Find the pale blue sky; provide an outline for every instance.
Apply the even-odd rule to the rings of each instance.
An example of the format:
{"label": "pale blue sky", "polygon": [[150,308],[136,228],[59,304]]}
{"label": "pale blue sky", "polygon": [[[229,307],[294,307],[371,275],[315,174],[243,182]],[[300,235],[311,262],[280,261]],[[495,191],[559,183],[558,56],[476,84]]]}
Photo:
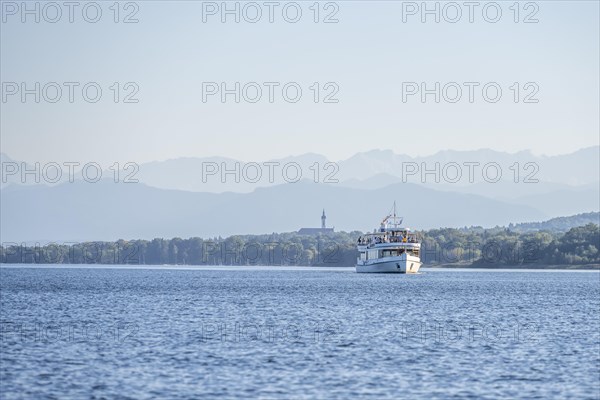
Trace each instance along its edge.
{"label": "pale blue sky", "polygon": [[[467,23],[465,15],[460,23],[420,23],[418,15],[402,23],[402,2],[339,1],[338,24],[312,23],[311,2],[301,2],[304,15],[298,24],[285,23],[278,12],[275,23],[220,23],[217,15],[202,23],[202,2],[139,1],[138,24],[114,24],[106,2],[100,23],[88,24],[76,12],[76,22],[24,23],[12,15],[1,26],[1,81],[6,82],[100,82],[105,94],[99,103],[89,104],[80,99],[71,104],[64,99],[56,104],[21,102],[15,97],[2,104],[2,150],[14,158],[32,161],[130,161],[141,162],[187,156],[224,156],[253,161],[315,151],[335,161],[372,148],[388,148],[400,153],[424,155],[445,149],[475,149],[485,147],[512,152],[528,148],[538,154],[560,154],[599,143],[599,7],[596,1],[539,1],[538,24],[514,24],[509,2],[502,2],[503,16],[497,24],[486,23],[476,11],[474,23]],[[475,103],[422,103],[417,99],[402,104],[402,82],[498,82],[505,92],[497,104],[486,103],[479,95]],[[202,103],[202,82],[298,82],[304,91],[301,101],[292,105],[279,98],[272,104],[264,100],[256,104],[212,101]],[[114,82],[137,82],[139,104],[113,104],[108,87]],[[308,87],[314,82],[337,82],[339,104],[314,104]],[[514,82],[531,82],[539,84],[538,104],[513,103],[509,87]]]}

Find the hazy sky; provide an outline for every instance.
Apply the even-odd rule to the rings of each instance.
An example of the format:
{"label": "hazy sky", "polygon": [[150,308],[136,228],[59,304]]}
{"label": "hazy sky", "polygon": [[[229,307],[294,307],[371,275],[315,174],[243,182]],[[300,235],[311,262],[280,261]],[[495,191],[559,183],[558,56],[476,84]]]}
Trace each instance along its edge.
{"label": "hazy sky", "polygon": [[[298,3],[303,13],[298,23],[285,22],[282,10],[287,1],[274,8],[274,23],[269,23],[269,8],[259,1],[263,17],[256,23],[245,22],[257,12],[240,1],[241,19],[237,24],[231,14],[223,24],[220,15],[203,15],[203,7],[209,12],[211,6],[198,1],[173,2],[147,1],[120,4],[119,22],[133,11],[139,23],[114,23],[113,2],[101,3],[102,15],[98,23],[85,22],[82,15],[83,2],[74,11],[74,22],[70,24],[67,7],[57,24],[45,21],[54,18],[57,10],[47,9],[37,24],[29,14],[23,24],[19,2],[2,2],[1,75],[3,86],[1,109],[1,149],[13,158],[31,161],[72,160],[107,162],[127,160],[141,162],[187,156],[224,156],[253,161],[309,152],[322,153],[334,161],[372,148],[388,148],[400,153],[423,155],[446,149],[475,149],[485,147],[511,152],[530,148],[534,153],[560,154],[599,143],[599,6],[597,1],[540,1],[520,6],[517,24],[511,2],[500,2],[502,15],[496,24],[483,19],[483,1],[473,12],[474,23],[469,23],[468,7],[461,7],[462,17],[457,23],[446,22],[442,11],[440,23],[435,23],[431,14],[423,24],[420,13],[402,16],[411,7],[401,2],[338,1],[332,4],[320,3],[319,23],[314,23],[313,1]],[[256,103],[234,101],[234,95],[228,95],[224,104],[217,94],[203,102],[203,82],[226,83],[229,88],[255,81],[262,87],[262,98]],[[463,97],[454,104],[443,98],[436,104],[432,93],[423,104],[419,94],[403,99],[403,82],[425,82],[428,88],[452,82],[460,83]],[[27,94],[23,104],[19,94],[10,95],[12,81],[33,88],[35,83],[57,82],[64,89],[56,104]],[[102,96],[96,104],[83,100],[81,87],[95,81],[102,88]],[[297,82],[303,95],[297,103],[286,102],[281,87],[289,82]],[[482,95],[482,86],[493,81],[503,90],[498,103],[487,102]],[[123,97],[138,85],[137,103],[123,103]],[[472,104],[463,82],[478,82]],[[71,104],[65,82],[78,82]],[[336,103],[323,103],[323,97],[337,88]],[[271,104],[265,82],[277,82]],[[323,19],[332,12],[339,23],[322,23]],[[113,102],[114,89],[113,83],[118,81],[119,103]],[[514,103],[514,82],[519,82],[519,101]],[[314,101],[314,83],[319,82],[319,103]],[[286,18],[295,18],[295,8],[288,5]],[[446,7],[446,18],[453,19],[457,11]],[[450,84],[446,98],[454,98],[456,89]],[[539,23],[522,23],[530,13]],[[52,99],[56,90],[50,85],[45,97]],[[247,99],[255,96],[255,88],[248,85]],[[486,16],[493,20],[496,10],[488,7]],[[524,103],[526,96],[531,95],[539,103]],[[94,19],[95,9],[87,8],[88,18]]]}

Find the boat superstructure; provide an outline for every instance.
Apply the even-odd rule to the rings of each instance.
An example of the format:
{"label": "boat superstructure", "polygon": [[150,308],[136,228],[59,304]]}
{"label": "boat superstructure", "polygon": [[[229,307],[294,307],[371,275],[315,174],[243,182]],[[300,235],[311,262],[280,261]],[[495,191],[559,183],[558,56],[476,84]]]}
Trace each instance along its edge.
{"label": "boat superstructure", "polygon": [[393,211],[382,220],[379,230],[362,236],[358,238],[357,249],[359,253],[356,266],[356,272],[363,273],[417,273],[422,264],[420,260],[420,252],[421,244],[418,235],[411,232],[409,228],[402,227],[402,218],[396,216],[396,205],[394,202]]}

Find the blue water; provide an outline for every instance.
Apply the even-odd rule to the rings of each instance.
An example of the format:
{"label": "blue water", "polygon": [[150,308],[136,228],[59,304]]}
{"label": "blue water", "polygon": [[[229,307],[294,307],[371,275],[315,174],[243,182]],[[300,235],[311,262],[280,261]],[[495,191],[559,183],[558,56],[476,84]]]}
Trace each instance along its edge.
{"label": "blue water", "polygon": [[600,399],[600,276],[599,272],[423,270],[418,276],[354,274],[350,269],[335,270],[268,268],[131,269],[123,268],[4,268],[0,268],[1,341],[0,397],[4,399],[29,398],[335,398],[428,398],[481,398]]}

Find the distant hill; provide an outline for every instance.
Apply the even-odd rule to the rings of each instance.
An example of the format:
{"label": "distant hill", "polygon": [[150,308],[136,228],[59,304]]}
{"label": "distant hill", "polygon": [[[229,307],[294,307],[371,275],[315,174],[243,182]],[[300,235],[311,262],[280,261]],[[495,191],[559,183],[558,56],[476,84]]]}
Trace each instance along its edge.
{"label": "distant hill", "polygon": [[528,195],[524,195],[507,201],[516,204],[532,206],[539,210],[544,214],[550,217],[556,217],[566,215],[574,215],[582,212],[595,211],[599,210],[600,206],[600,188],[597,183],[573,188],[564,188],[560,190]]}
{"label": "distant hill", "polygon": [[509,230],[522,233],[527,232],[542,231],[561,232],[565,232],[573,228],[583,226],[592,223],[600,226],[600,212],[589,212],[566,217],[561,217],[553,218],[549,220],[541,222],[533,222],[514,224],[509,224]]}
{"label": "distant hill", "polygon": [[[540,182],[536,183],[518,183],[505,180],[494,183],[482,182],[469,184],[433,183],[420,184],[422,186],[440,191],[479,195],[493,199],[534,208],[549,217],[554,217],[566,215],[572,215],[588,211],[596,211],[600,209],[600,186],[599,182],[576,186],[563,183]],[[367,189],[371,190],[383,188],[390,185],[401,183],[402,178],[382,173],[363,180],[359,179],[352,179],[339,183],[343,186],[358,189]]]}
{"label": "distant hill", "polygon": [[151,239],[157,237],[208,237],[271,232],[291,232],[307,226],[320,226],[321,210],[326,208],[328,226],[347,231],[375,229],[395,199],[407,225],[415,229],[472,225],[493,226],[542,219],[546,217],[534,208],[512,204],[475,195],[438,191],[411,184],[397,184],[374,190],[353,189],[332,184],[328,185],[302,182],[258,189],[248,194],[233,193],[213,194],[159,189],[140,184],[103,181],[94,184],[82,182],[66,183],[55,186],[12,186],[2,189],[0,207],[0,232],[3,242],[46,240],[55,241],[68,241],[132,239]]}

